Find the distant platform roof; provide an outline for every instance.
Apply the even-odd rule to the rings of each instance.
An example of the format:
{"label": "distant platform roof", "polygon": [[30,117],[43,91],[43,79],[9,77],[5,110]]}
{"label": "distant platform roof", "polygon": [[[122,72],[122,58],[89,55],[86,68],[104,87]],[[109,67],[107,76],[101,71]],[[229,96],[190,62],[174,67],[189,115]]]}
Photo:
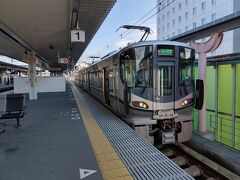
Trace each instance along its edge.
{"label": "distant platform roof", "polygon": [[[65,67],[58,64],[58,56],[65,58],[71,57],[71,64],[74,66],[99,28],[117,0],[36,0],[0,0],[0,54],[17,59],[24,62],[24,52],[27,50],[35,52],[39,60],[46,62],[52,67]],[[70,32],[77,27],[77,21],[81,30],[85,31],[85,37],[86,41],[83,43],[70,43]]]}
{"label": "distant platform roof", "polygon": [[0,61],[0,70],[14,70],[24,72],[28,72],[28,67],[27,66],[23,66],[17,65],[12,64]]}

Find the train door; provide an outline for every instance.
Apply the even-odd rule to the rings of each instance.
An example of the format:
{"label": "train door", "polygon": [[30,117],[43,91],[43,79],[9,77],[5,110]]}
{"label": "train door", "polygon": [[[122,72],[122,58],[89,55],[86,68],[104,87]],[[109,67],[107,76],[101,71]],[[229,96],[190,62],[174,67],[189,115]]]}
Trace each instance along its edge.
{"label": "train door", "polygon": [[118,113],[120,112],[119,110],[119,106],[120,106],[118,98],[119,96],[119,91],[118,86],[119,88],[118,81],[118,70],[116,67],[113,71],[113,85],[114,101],[114,111]]}
{"label": "train door", "polygon": [[168,116],[170,111],[175,109],[175,63],[173,62],[163,62],[159,63],[158,63],[156,68],[154,71],[154,89],[153,96],[154,94],[153,102],[153,106],[154,114],[157,118],[158,119],[163,119],[168,118],[165,116]]}
{"label": "train door", "polygon": [[106,105],[110,105],[110,96],[109,81],[109,70],[108,70],[104,68],[104,93],[105,101]]}

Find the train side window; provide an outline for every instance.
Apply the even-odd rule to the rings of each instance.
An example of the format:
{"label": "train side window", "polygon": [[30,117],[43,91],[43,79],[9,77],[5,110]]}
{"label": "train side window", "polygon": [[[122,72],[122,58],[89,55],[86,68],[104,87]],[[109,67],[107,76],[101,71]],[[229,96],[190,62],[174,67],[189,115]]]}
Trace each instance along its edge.
{"label": "train side window", "polygon": [[94,86],[94,73],[92,72],[90,72],[90,85]]}
{"label": "train side window", "polygon": [[151,83],[151,68],[152,50],[152,46],[142,46],[140,47],[134,48],[135,52],[136,60],[136,65],[135,82],[135,87],[145,87],[150,85]]}
{"label": "train side window", "polygon": [[195,53],[194,50],[188,48],[182,47],[180,47],[179,50],[179,84],[182,85],[190,86],[193,85],[193,65],[195,57]]}
{"label": "train side window", "polygon": [[108,75],[109,85],[109,92],[113,92],[114,90],[114,88],[113,85],[114,87],[113,82],[113,72],[114,71],[110,70]]}
{"label": "train side window", "polygon": [[151,82],[151,68],[152,50],[152,46],[140,46],[142,47],[138,47],[126,50],[120,54],[120,65],[121,79],[125,82],[126,82],[128,87],[144,87],[148,86]]}
{"label": "train side window", "polygon": [[98,71],[98,88],[103,89],[103,75],[102,71]]}
{"label": "train side window", "polygon": [[134,75],[136,71],[136,63],[135,58],[134,49],[128,49],[126,50],[120,54],[120,61],[121,63],[120,67],[121,79],[125,82],[126,82],[128,87],[133,87],[134,85]]}

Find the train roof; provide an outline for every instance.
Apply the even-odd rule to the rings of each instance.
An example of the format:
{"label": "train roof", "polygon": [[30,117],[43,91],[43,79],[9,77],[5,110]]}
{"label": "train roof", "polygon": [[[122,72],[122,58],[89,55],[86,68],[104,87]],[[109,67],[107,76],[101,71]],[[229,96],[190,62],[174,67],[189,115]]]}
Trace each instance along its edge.
{"label": "train roof", "polygon": [[121,51],[125,49],[132,48],[138,46],[155,45],[167,45],[182,46],[190,48],[192,48],[192,47],[185,43],[175,41],[155,40],[152,40],[148,41],[141,41],[132,43],[126,46],[119,50],[114,51],[106,55],[101,58],[103,60],[108,57],[118,53]]}
{"label": "train roof", "polygon": [[180,46],[184,46],[189,48],[193,48],[188,45],[188,44],[180,42],[174,41],[157,40],[151,40],[149,41],[141,41],[129,44],[130,45],[126,46],[123,48],[121,50],[137,46],[152,45],[169,45]]}
{"label": "train roof", "polygon": [[113,51],[102,57],[101,60],[95,63],[90,66],[83,69],[84,70],[89,68],[94,65],[104,61],[108,59],[108,57],[112,56],[118,53],[123,50],[130,48],[141,46],[154,45],[167,45],[182,46],[187,47],[192,49],[192,47],[185,43],[174,41],[158,40],[150,40],[148,41],[140,41],[132,43],[126,46],[119,50]]}

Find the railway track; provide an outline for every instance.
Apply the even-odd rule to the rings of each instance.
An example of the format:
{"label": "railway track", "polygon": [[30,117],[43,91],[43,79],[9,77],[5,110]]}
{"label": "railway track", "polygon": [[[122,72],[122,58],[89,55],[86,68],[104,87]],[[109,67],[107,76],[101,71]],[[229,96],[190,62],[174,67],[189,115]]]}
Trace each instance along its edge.
{"label": "railway track", "polygon": [[227,179],[232,180],[240,180],[240,176],[237,175],[233,173],[227,169],[218,164],[202,155],[183,144],[177,144],[179,145],[158,146],[157,147],[159,150],[167,156],[174,162],[187,172],[189,174],[193,177],[198,180],[223,180]]}

